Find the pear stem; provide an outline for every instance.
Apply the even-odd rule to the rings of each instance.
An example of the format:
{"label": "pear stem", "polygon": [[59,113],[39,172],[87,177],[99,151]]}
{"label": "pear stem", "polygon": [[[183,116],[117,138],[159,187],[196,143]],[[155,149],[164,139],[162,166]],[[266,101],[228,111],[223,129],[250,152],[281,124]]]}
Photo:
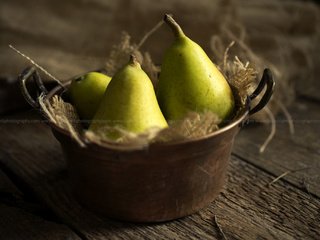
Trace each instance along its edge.
{"label": "pear stem", "polygon": [[165,23],[167,23],[172,30],[173,32],[176,37],[180,37],[185,36],[184,32],[183,31],[179,25],[173,18],[170,14],[165,14],[163,19]]}
{"label": "pear stem", "polygon": [[140,65],[135,55],[133,54],[130,55],[129,63],[130,65],[135,66],[139,66]]}

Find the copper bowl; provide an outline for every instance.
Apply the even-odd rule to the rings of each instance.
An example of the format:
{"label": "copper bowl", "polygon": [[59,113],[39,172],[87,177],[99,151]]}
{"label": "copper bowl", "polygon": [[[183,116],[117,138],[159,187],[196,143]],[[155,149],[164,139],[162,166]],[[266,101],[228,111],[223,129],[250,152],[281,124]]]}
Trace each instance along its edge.
{"label": "copper bowl", "polygon": [[[256,91],[248,97],[247,106],[227,125],[215,132],[201,138],[171,143],[153,143],[144,148],[135,149],[116,144],[106,147],[93,143],[88,143],[86,147],[81,147],[71,137],[68,132],[49,122],[51,129],[61,145],[68,164],[68,169],[74,193],[79,202],[96,213],[117,219],[136,222],[157,222],[170,220],[189,215],[205,207],[216,198],[224,185],[229,160],[235,136],[247,120],[248,116],[262,109],[268,102],[273,92],[274,84],[270,71],[266,69]],[[33,68],[29,68],[19,76],[24,95],[29,103],[34,107],[39,109],[39,104],[29,95],[25,85],[26,80],[32,77],[48,100],[57,94],[61,94],[63,88],[57,87],[49,92],[45,89],[39,76]],[[266,90],[260,101],[254,108],[250,108],[251,100],[260,94],[266,85]]]}

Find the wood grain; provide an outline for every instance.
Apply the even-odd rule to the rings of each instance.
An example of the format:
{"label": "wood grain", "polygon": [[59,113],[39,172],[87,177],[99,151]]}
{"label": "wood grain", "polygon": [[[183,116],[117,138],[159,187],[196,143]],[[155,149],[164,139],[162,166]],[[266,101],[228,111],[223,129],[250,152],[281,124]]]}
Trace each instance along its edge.
{"label": "wood grain", "polygon": [[0,199],[8,194],[8,195],[17,196],[17,197],[22,195],[22,194],[19,189],[15,186],[15,184],[11,182],[11,181],[4,172],[0,170]]}
{"label": "wood grain", "polygon": [[41,210],[43,215],[43,208],[36,203],[26,201],[26,197],[7,176],[4,172],[0,170],[0,239],[17,240],[25,239],[36,240],[40,240],[45,239],[52,240],[65,239],[76,240],[80,239],[77,235],[66,226],[62,224],[58,224],[47,220],[38,215]]}
{"label": "wood grain", "polygon": [[[267,184],[275,177],[233,155],[228,176],[228,183],[225,189],[215,202],[198,213],[178,220],[159,224],[134,224],[115,221],[96,215],[82,208],[73,197],[69,190],[68,177],[64,160],[59,145],[52,135],[49,128],[38,120],[36,113],[28,112],[6,118],[8,123],[0,125],[1,137],[5,140],[1,142],[1,149],[4,149],[11,158],[1,158],[0,162],[9,168],[18,176],[25,181],[39,198],[46,203],[48,207],[54,211],[61,221],[73,229],[82,237],[86,239],[197,239],[222,239],[221,234],[214,219],[216,217],[219,225],[229,239],[316,239],[320,234],[320,199],[309,194],[282,180],[267,188]],[[25,119],[23,124],[18,124],[18,119]]]}
{"label": "wood grain", "polygon": [[303,98],[298,98],[296,102],[289,108],[289,112],[292,114],[293,122],[295,126],[295,131],[294,136],[290,134],[287,121],[283,115],[277,116],[277,130],[274,138],[264,153],[260,154],[258,149],[266,138],[270,130],[270,124],[261,125],[249,126],[240,133],[236,140],[233,153],[260,168],[271,173],[275,177],[280,175],[287,171],[293,171],[283,178],[296,186],[320,197],[320,123],[319,101],[314,101]]}
{"label": "wood grain", "polygon": [[77,240],[81,239],[67,227],[64,225],[51,222],[45,220],[30,213],[24,211],[19,208],[11,207],[0,203],[0,239],[17,240],[27,239],[34,240],[60,240],[64,239]]}

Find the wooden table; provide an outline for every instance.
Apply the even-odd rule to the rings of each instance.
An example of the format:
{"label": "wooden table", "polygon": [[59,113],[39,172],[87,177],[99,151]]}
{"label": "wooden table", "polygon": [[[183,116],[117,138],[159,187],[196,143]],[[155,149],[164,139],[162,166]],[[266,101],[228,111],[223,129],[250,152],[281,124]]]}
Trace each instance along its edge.
{"label": "wooden table", "polygon": [[[149,1],[108,1],[104,0],[86,1],[73,0],[61,1],[10,0],[0,2],[0,133],[0,240],[25,239],[86,239],[90,240],[109,239],[320,239],[320,110],[319,82],[310,76],[320,76],[318,45],[319,10],[309,1],[246,0],[238,1],[178,1],[164,0],[155,2]],[[230,20],[236,22],[235,29],[241,39],[246,38],[257,54],[265,57],[292,77],[300,94],[289,110],[294,120],[295,134],[291,135],[284,115],[277,115],[277,133],[262,155],[258,150],[270,132],[270,124],[252,124],[244,128],[236,138],[229,169],[227,183],[219,197],[206,208],[191,216],[160,224],[135,224],[116,221],[96,215],[81,207],[70,193],[66,164],[59,145],[47,125],[40,121],[38,113],[28,107],[17,91],[16,75],[30,63],[8,48],[8,44],[14,45],[60,79],[67,79],[84,71],[104,65],[113,44],[118,44],[121,31],[126,30],[136,43],[159,21],[166,12],[174,13],[188,35],[211,53],[210,47],[212,35],[223,33],[224,26],[232,25]],[[163,52],[171,41],[171,32],[164,28],[145,43],[144,50],[149,51],[155,62],[160,63]],[[242,32],[241,23],[245,27]]]}
{"label": "wooden table", "polygon": [[307,96],[298,96],[295,102],[289,110],[292,115],[295,126],[295,134],[291,135],[286,121],[283,115],[277,116],[277,131],[274,138],[263,154],[259,153],[259,148],[269,133],[270,124],[252,124],[242,130],[236,139],[230,162],[227,184],[219,197],[206,208],[195,214],[178,220],[156,224],[135,224],[116,221],[93,214],[79,205],[69,191],[68,174],[65,161],[58,143],[53,136],[48,126],[41,122],[38,113],[33,110],[25,108],[5,113],[1,118],[0,134],[0,239],[87,239],[91,240],[106,239],[300,239],[320,239],[320,122],[319,99],[312,99]]}

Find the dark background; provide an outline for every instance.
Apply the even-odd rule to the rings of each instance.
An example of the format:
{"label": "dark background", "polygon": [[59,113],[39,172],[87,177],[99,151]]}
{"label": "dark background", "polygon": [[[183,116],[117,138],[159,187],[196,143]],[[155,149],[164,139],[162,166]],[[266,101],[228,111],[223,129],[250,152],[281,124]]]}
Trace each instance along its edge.
{"label": "dark background", "polygon": [[[17,94],[15,83],[18,73],[31,64],[8,47],[11,44],[34,60],[62,81],[91,70],[99,68],[104,65],[113,46],[118,44],[121,38],[121,34],[124,30],[130,35],[133,43],[138,43],[145,34],[162,19],[164,13],[172,13],[187,35],[202,46],[210,57],[219,64],[218,52],[213,52],[212,47],[213,36],[221,37],[221,45],[220,54],[232,40],[236,40],[233,54],[240,56],[243,62],[249,61],[257,65],[257,69],[260,73],[264,67],[269,67],[273,70],[282,89],[280,95],[286,96],[280,99],[287,105],[292,102],[293,92],[319,98],[320,83],[317,79],[320,69],[319,50],[320,30],[320,15],[319,6],[312,1],[289,0],[285,1],[271,0],[200,0],[196,1],[170,0],[149,1],[145,0],[121,0],[117,1],[105,0],[77,0],[61,1],[47,0],[43,1],[37,0],[2,0],[0,4],[0,56],[1,102],[11,101],[10,97]],[[160,64],[164,52],[172,40],[172,32],[165,26],[163,26],[146,41],[141,50],[150,52],[155,63]],[[249,57],[238,42],[239,40],[262,61],[258,62]],[[233,34],[227,34],[226,30]]]}

